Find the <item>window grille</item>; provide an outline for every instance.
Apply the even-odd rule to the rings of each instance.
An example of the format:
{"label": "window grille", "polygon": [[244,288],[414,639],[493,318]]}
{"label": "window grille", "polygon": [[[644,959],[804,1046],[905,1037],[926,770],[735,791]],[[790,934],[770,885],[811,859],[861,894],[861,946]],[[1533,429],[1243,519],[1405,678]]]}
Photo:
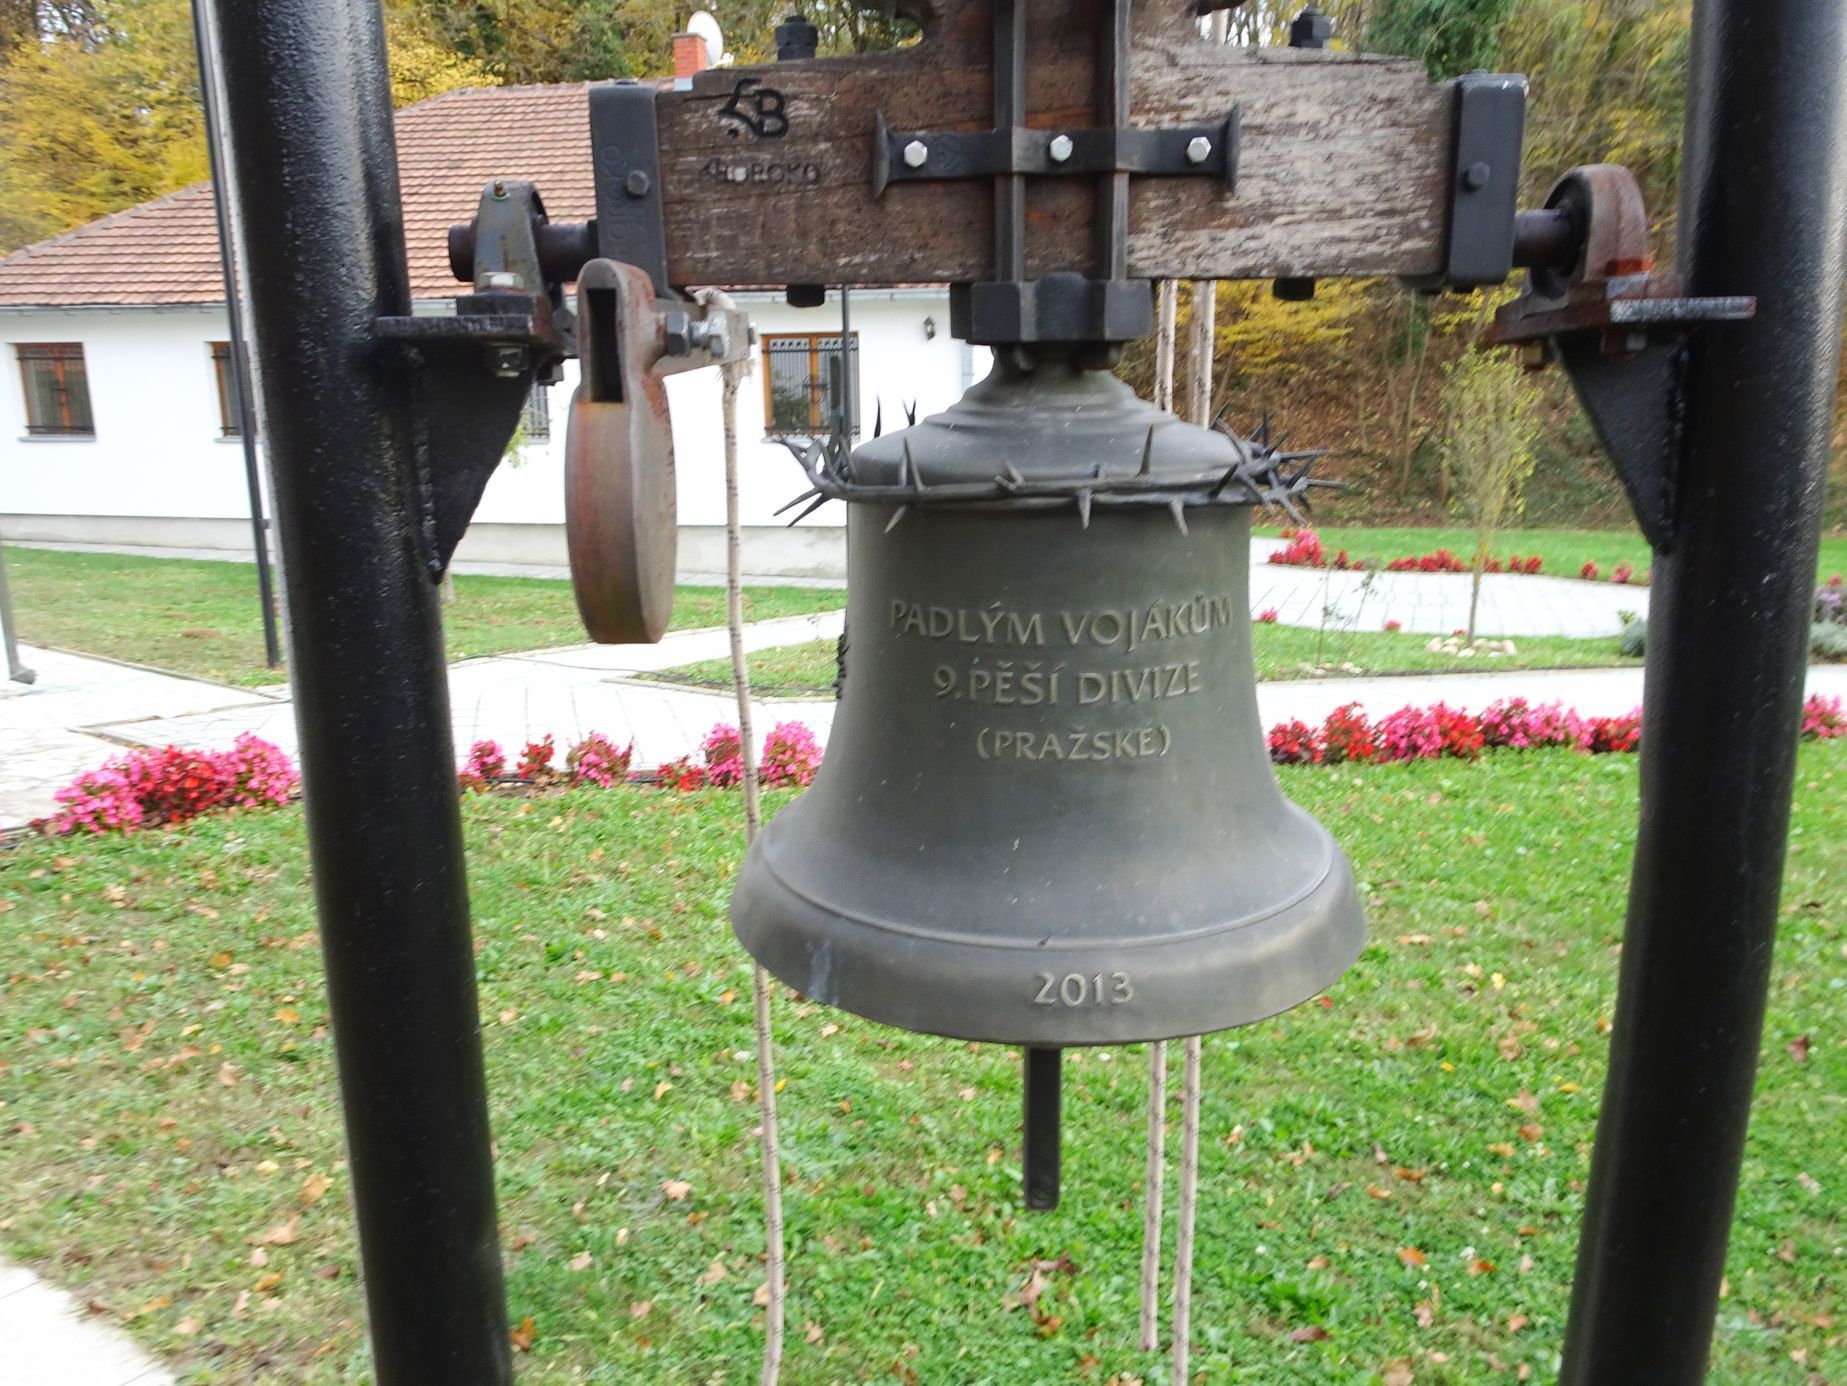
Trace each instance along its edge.
{"label": "window grille", "polygon": [[25,394],[28,434],[34,436],[94,437],[95,432],[82,345],[78,343],[37,343],[16,345]]}
{"label": "window grille", "polygon": [[[766,434],[773,437],[829,434],[835,429],[837,408],[853,406],[858,398],[858,334],[851,334],[842,350],[842,337],[837,334],[766,334],[763,338]],[[849,432],[856,437],[859,432],[857,410],[853,409]],[[836,399],[836,389],[843,376],[846,383],[843,395]]]}

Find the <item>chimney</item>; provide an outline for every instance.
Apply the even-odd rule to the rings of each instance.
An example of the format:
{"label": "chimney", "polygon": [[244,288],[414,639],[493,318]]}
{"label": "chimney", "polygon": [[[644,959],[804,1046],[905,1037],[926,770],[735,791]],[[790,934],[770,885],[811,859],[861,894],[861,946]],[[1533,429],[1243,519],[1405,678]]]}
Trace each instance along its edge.
{"label": "chimney", "polygon": [[708,51],[705,40],[697,34],[683,32],[673,36],[674,73],[676,84],[689,83],[691,78],[708,67]]}

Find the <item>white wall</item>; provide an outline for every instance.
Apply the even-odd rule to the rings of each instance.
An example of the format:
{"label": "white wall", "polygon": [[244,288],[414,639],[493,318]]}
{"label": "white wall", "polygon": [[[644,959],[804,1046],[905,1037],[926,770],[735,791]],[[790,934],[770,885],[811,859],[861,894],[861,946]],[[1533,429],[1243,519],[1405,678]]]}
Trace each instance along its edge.
{"label": "white wall", "polygon": [[[150,544],[245,547],[248,533],[226,522],[248,518],[241,446],[220,438],[217,397],[208,344],[228,335],[221,308],[0,314],[0,526],[18,538],[92,537],[118,544],[139,531]],[[932,290],[855,291],[849,306],[860,349],[860,436],[869,438],[880,404],[887,429],[904,426],[904,404],[915,403],[920,418],[951,405],[988,358],[949,337],[947,292]],[[565,431],[577,366],[569,361],[563,382],[550,390],[551,437],[527,442],[517,465],[503,465],[489,483],[464,555],[560,562]],[[681,523],[699,554],[696,531],[724,523],[722,426],[718,374],[701,370],[669,379]],[[97,433],[93,440],[28,439],[14,342],[76,341],[83,343]],[[784,446],[765,439],[761,351],[739,395],[740,497],[744,525],[766,531],[788,522],[773,513],[806,487],[800,470]],[[791,310],[778,294],[739,295],[759,333],[836,333],[841,318],[837,295],[817,310]],[[813,537],[807,548],[836,551],[843,507],[831,503],[802,523],[837,532]],[[766,553],[780,537],[760,533]],[[925,318],[933,320],[935,338],[926,337]]]}

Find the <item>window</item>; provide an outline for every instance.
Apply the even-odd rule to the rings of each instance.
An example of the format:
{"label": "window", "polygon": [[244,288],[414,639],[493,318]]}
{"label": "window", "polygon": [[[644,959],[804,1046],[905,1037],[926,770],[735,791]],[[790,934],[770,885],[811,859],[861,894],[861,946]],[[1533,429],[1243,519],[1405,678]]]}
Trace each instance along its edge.
{"label": "window", "polygon": [[93,437],[95,432],[82,347],[79,343],[35,343],[16,346],[24,386],[28,435],[37,436]]}
{"label": "window", "polygon": [[229,342],[212,342],[210,347],[221,419],[221,435],[226,438],[240,437],[242,421],[238,373]]}
{"label": "window", "polygon": [[532,388],[521,416],[519,428],[524,438],[529,441],[545,440],[550,439],[549,388],[541,384],[535,384]]}
{"label": "window", "polygon": [[[846,381],[844,404],[855,403],[858,395],[858,334],[850,335],[844,353],[840,334],[767,334],[763,337],[766,432],[771,435],[819,435],[831,432],[835,426],[836,390],[843,374]],[[853,435],[859,434],[857,414],[851,420]]]}

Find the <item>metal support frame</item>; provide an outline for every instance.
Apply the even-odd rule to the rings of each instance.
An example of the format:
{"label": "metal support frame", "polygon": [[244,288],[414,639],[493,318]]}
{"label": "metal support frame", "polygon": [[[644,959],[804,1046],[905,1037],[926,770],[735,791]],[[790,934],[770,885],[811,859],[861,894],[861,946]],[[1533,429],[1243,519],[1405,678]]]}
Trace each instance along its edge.
{"label": "metal support frame", "polygon": [[409,317],[411,307],[380,8],[348,0],[196,0],[208,9],[209,56],[220,76],[240,262],[245,267],[285,575],[305,805],[378,1386],[504,1386],[512,1380],[452,735],[437,594],[421,529],[413,404],[396,350],[380,346],[379,319]]}
{"label": "metal support frame", "polygon": [[203,5],[193,9],[195,49],[200,67],[200,95],[226,303],[231,368],[237,389],[238,423],[249,505],[253,548],[267,667],[279,668],[282,658],[268,549],[268,531],[257,446],[257,422],[250,360],[231,228],[230,193],[224,177],[223,140],[214,75],[207,64],[208,14]]}
{"label": "metal support frame", "polygon": [[1808,629],[1842,335],[1843,265],[1847,263],[1847,7],[1804,0],[1695,0],[1679,268],[1691,296],[1756,295],[1757,317],[1695,332],[1686,343],[1672,543],[1655,558],[1641,773],[1641,815],[1608,1073],[1598,1125],[1561,1375],[1564,1386],[1691,1386],[1704,1380],[1746,1134],[1777,921],[1807,659]]}

